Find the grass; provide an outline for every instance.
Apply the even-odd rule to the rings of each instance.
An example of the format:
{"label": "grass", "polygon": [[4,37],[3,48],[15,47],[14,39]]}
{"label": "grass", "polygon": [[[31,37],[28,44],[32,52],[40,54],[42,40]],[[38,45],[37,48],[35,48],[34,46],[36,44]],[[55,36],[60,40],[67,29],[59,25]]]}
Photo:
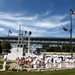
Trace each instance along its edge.
{"label": "grass", "polygon": [[[14,62],[8,61],[7,60],[7,64],[13,63]],[[0,61],[0,64],[3,64],[3,61]]]}
{"label": "grass", "polygon": [[[62,70],[58,70],[46,71],[33,72],[20,71],[18,72],[16,71],[12,72],[11,70],[11,72],[7,70],[5,71],[0,71],[0,75],[75,75],[75,69],[66,69]],[[1,60],[0,63],[0,69],[2,69],[3,62]],[[6,66],[8,70],[9,67],[9,64],[12,62],[7,62],[8,65]]]}
{"label": "grass", "polygon": [[25,71],[21,72],[11,72],[7,71],[3,72],[0,72],[0,75],[75,75],[75,69],[67,69],[65,70],[60,70],[48,71],[44,71],[40,72],[42,71],[36,72],[23,72]]}
{"label": "grass", "polygon": [[[13,62],[9,61],[8,61],[6,66],[7,70],[10,66],[8,65]],[[3,61],[0,61],[0,69],[2,69],[3,65]]]}

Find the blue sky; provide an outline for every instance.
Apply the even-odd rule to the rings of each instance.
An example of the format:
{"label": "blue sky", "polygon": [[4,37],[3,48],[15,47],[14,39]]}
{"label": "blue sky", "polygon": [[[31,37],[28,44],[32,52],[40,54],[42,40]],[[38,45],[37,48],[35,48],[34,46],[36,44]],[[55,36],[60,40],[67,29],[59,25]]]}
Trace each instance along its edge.
{"label": "blue sky", "polygon": [[[68,37],[70,36],[69,32],[65,32],[62,27],[62,25],[69,29],[70,29],[70,10],[69,6],[71,6],[72,10],[75,11],[75,0],[0,0],[0,36],[8,36],[8,30],[10,29],[12,32],[13,33],[9,35],[12,36],[17,36],[19,31],[19,27],[20,25],[23,27],[20,27],[24,30],[22,31],[28,31],[26,32],[32,31],[32,35],[30,36],[37,37]],[[72,15],[72,19],[73,33],[73,37],[75,37],[75,24],[74,26],[75,22],[75,15]]]}

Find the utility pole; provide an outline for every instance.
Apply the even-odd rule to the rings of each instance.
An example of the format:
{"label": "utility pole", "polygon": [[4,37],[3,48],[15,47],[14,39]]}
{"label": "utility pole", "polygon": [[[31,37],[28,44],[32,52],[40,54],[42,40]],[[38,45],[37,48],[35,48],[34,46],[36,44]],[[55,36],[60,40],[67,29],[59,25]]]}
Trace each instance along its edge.
{"label": "utility pole", "polygon": [[70,47],[71,45],[70,49],[71,53],[71,57],[73,57],[73,52],[72,41],[72,10],[70,6],[70,26],[71,24],[70,29]]}

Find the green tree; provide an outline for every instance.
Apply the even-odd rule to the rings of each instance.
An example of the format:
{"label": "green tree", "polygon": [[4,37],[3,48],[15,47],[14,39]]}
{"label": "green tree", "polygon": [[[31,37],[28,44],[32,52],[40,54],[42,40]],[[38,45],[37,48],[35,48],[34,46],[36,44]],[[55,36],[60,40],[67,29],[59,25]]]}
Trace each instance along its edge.
{"label": "green tree", "polygon": [[55,51],[55,47],[53,46],[51,46],[51,48],[50,46],[48,50],[47,48],[47,52],[54,52]]}
{"label": "green tree", "polygon": [[75,52],[75,46],[73,46],[73,52]]}
{"label": "green tree", "polygon": [[43,51],[46,52],[49,47],[49,44],[47,43],[43,43],[42,46]]}
{"label": "green tree", "polygon": [[1,42],[0,40],[0,53],[2,53]]}
{"label": "green tree", "polygon": [[61,52],[61,47],[59,46],[55,46],[55,52]]}
{"label": "green tree", "polygon": [[49,49],[47,49],[47,52],[61,52],[61,47],[59,46],[53,46],[49,47]]}
{"label": "green tree", "polygon": [[5,52],[10,52],[11,46],[9,41],[3,40],[1,43],[2,51]]}
{"label": "green tree", "polygon": [[62,51],[65,52],[70,52],[70,46],[71,45],[65,44],[63,45],[62,46]]}

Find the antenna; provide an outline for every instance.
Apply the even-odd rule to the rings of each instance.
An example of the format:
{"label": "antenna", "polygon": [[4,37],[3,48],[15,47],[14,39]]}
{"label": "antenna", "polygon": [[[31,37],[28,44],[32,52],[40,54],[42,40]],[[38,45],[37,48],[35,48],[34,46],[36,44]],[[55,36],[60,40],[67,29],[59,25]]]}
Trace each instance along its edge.
{"label": "antenna", "polygon": [[21,34],[21,24],[19,27],[19,34]]}

